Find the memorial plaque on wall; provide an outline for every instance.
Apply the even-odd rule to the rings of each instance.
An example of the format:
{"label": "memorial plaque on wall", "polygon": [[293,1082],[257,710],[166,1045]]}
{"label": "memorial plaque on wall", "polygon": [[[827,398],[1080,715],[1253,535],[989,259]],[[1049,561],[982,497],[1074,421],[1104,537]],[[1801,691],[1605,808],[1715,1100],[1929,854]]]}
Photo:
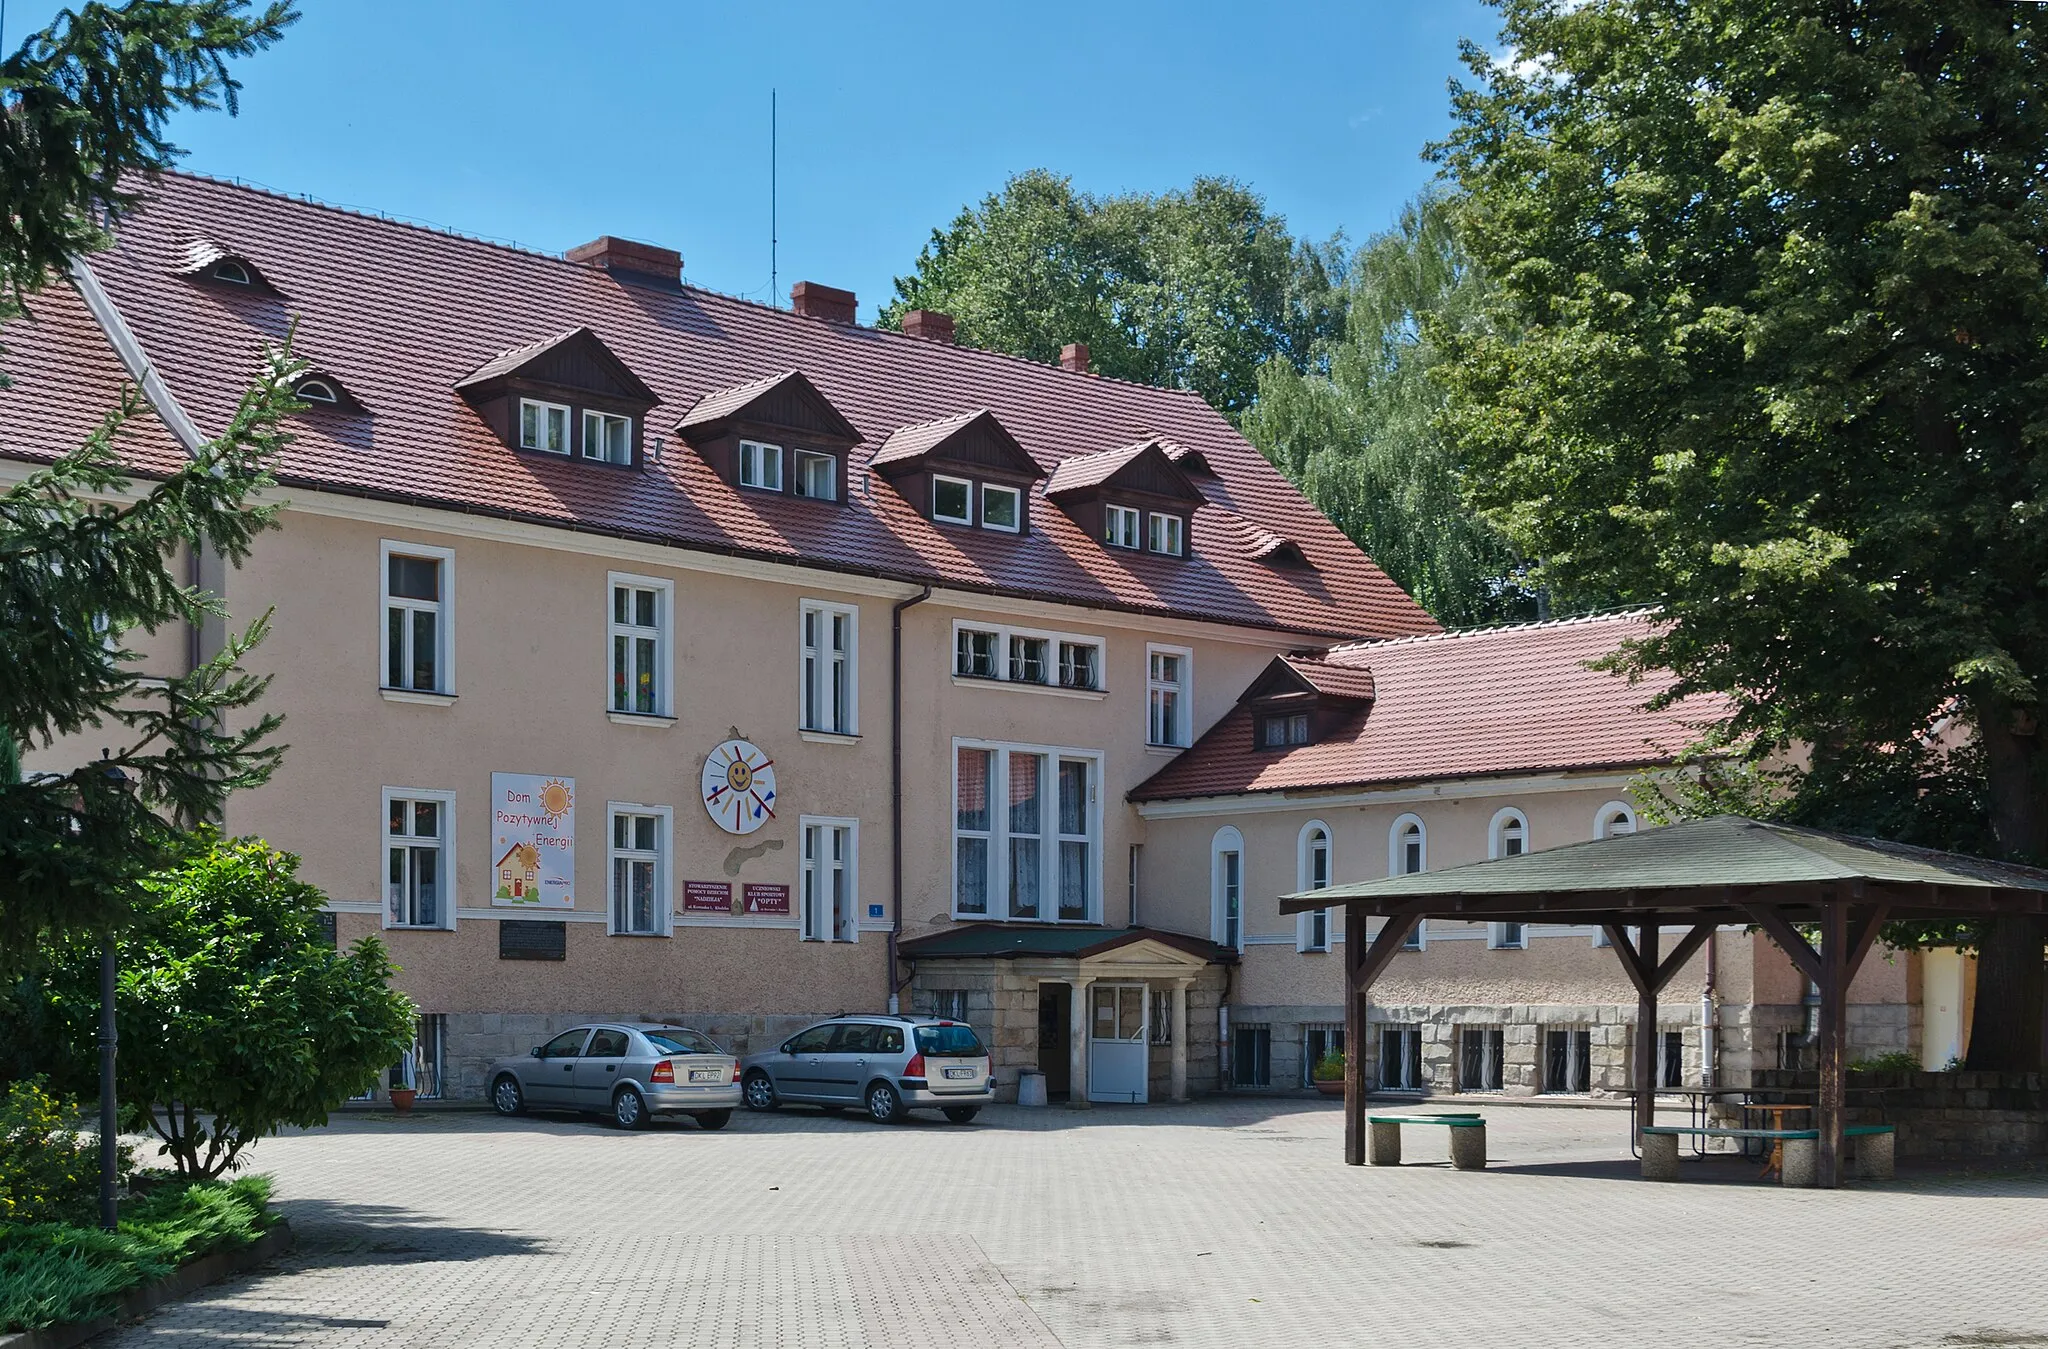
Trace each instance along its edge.
{"label": "memorial plaque on wall", "polygon": [[748,914],[786,916],[790,914],[790,886],[780,884],[746,883],[743,888],[744,911]]}
{"label": "memorial plaque on wall", "polygon": [[562,961],[566,959],[566,921],[501,920],[499,924],[499,958],[509,960],[541,960]]}
{"label": "memorial plaque on wall", "polygon": [[338,946],[337,915],[332,912],[321,912],[316,914],[321,940],[332,949]]}
{"label": "memorial plaque on wall", "polygon": [[721,882],[686,880],[684,884],[684,913],[689,914],[730,914],[732,906],[732,891],[730,882]]}

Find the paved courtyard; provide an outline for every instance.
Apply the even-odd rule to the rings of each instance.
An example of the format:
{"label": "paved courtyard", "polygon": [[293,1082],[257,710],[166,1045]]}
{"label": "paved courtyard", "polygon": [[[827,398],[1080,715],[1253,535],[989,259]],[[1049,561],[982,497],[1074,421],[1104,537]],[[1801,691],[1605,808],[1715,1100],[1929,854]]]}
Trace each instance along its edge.
{"label": "paved courtyard", "polygon": [[[2048,1346],[2048,1175],[1910,1175],[1881,1188],[1794,1192],[1746,1182],[1754,1171],[1733,1162],[1700,1163],[1679,1186],[1633,1180],[1620,1111],[1489,1106],[1491,1171],[1459,1174],[1434,1163],[1393,1170],[1342,1167],[1339,1112],[1322,1101],[1231,1101],[1073,1112],[996,1108],[967,1128],[923,1120],[895,1129],[795,1109],[772,1117],[741,1115],[721,1134],[678,1123],[635,1135],[569,1119],[504,1121],[482,1114],[351,1116],[324,1130],[267,1140],[256,1151],[299,1235],[298,1249],[266,1270],[214,1288],[99,1343],[113,1349],[219,1346],[877,1346],[1359,1345],[1438,1346]],[[1410,1161],[1440,1157],[1441,1137],[1410,1140]]]}

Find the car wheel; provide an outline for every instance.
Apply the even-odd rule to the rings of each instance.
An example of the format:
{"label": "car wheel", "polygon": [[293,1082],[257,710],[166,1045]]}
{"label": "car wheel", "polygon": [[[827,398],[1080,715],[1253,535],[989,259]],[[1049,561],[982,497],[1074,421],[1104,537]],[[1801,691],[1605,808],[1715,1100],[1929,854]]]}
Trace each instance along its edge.
{"label": "car wheel", "polygon": [[779,1100],[773,1084],[766,1073],[758,1070],[747,1075],[743,1087],[744,1102],[748,1109],[756,1111],[769,1111],[778,1108]]}
{"label": "car wheel", "polygon": [[969,1106],[944,1107],[943,1113],[948,1120],[956,1124],[964,1125],[972,1122],[977,1116],[979,1112],[979,1107]]}
{"label": "car wheel", "polygon": [[499,1076],[493,1083],[491,1093],[492,1104],[497,1113],[504,1116],[515,1116],[525,1113],[525,1104],[522,1091],[516,1078],[508,1073]]}
{"label": "car wheel", "polygon": [[613,1099],[612,1120],[620,1129],[633,1130],[642,1128],[648,1123],[648,1114],[644,1099],[635,1087],[625,1086],[616,1093]]}
{"label": "car wheel", "polygon": [[877,1082],[870,1087],[866,1099],[868,1112],[875,1121],[882,1123],[899,1123],[905,1114],[900,1097],[895,1088],[885,1082]]}
{"label": "car wheel", "polygon": [[709,1111],[697,1112],[693,1117],[700,1128],[709,1131],[722,1129],[728,1124],[733,1113],[729,1108]]}

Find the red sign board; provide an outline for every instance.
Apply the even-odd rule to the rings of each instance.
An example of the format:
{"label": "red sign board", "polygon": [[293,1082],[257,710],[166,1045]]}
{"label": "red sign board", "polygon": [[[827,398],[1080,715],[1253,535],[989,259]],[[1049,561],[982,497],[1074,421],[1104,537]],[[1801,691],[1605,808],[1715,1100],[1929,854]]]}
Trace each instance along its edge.
{"label": "red sign board", "polygon": [[790,912],[790,887],[782,884],[747,883],[743,887],[743,909],[746,914],[774,915],[787,916]]}
{"label": "red sign board", "polygon": [[684,881],[684,913],[705,913],[730,914],[732,901],[731,886],[730,882]]}

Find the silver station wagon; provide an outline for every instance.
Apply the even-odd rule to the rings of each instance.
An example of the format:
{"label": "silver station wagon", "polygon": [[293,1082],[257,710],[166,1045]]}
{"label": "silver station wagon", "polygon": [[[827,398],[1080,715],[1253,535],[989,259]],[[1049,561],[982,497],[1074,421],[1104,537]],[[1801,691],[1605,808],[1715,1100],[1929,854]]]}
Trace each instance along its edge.
{"label": "silver station wagon", "polygon": [[969,1123],[984,1105],[994,1102],[995,1083],[990,1056],[970,1026],[958,1021],[906,1016],[840,1016],[797,1033],[774,1051],[748,1056],[741,1065],[745,1104],[752,1110],[772,1110],[785,1103],[814,1104],[828,1109],[859,1108],[879,1122],[900,1122],[910,1110],[937,1109],[954,1123]]}
{"label": "silver station wagon", "polygon": [[622,1129],[638,1129],[656,1115],[688,1115],[706,1130],[724,1128],[742,1097],[737,1060],[705,1035],[687,1028],[660,1024],[622,1023],[581,1026],[561,1033],[523,1057],[503,1058],[491,1066],[487,1078],[492,1106],[502,1115],[517,1115],[529,1110],[563,1110],[606,1114]]}

